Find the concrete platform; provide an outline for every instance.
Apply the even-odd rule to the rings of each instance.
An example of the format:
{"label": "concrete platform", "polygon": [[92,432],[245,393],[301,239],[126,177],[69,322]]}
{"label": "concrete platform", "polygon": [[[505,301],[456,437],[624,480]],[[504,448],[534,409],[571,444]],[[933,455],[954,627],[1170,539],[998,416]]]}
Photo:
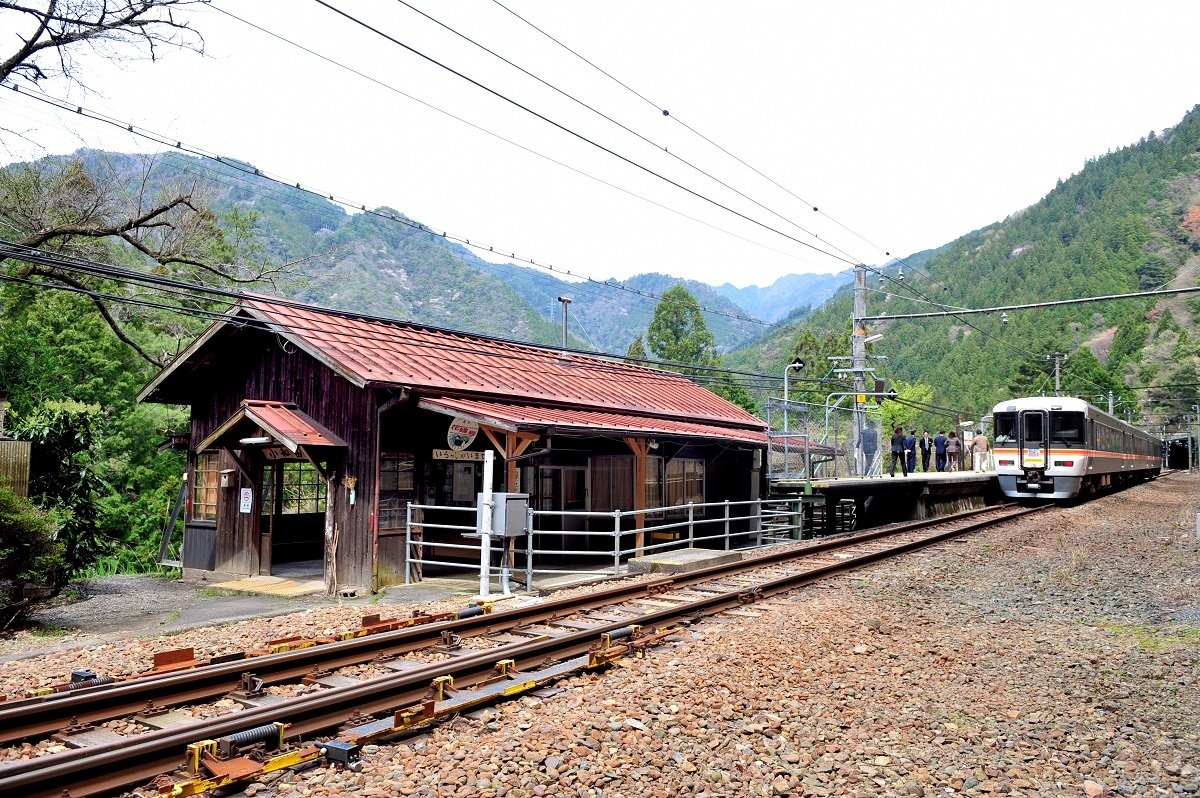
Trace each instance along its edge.
{"label": "concrete platform", "polygon": [[690,572],[712,566],[742,560],[742,552],[689,548],[685,548],[628,560],[627,565],[629,573],[660,573],[673,574]]}

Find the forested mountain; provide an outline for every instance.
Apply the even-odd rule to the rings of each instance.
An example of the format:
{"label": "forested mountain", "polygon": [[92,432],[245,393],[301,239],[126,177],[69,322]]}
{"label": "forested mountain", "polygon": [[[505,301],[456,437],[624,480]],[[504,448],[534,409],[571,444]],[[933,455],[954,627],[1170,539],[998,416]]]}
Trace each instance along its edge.
{"label": "forested mountain", "polygon": [[561,296],[572,296],[569,328],[574,346],[621,354],[648,323],[660,295],[682,281],[703,307],[714,311],[705,316],[722,352],[744,344],[760,335],[763,328],[756,315],[729,297],[740,295],[774,317],[819,303],[850,276],[798,275],[779,280],[780,290],[720,288],[659,273],[644,274],[625,280],[587,281],[565,280],[540,267],[486,261],[462,245],[443,239],[419,223],[388,207],[355,214],[320,196],[256,175],[253,166],[229,160],[219,163],[173,152],[150,160],[140,156],[84,151],[78,154],[91,169],[122,175],[127,184],[203,181],[206,201],[217,214],[237,213],[260,256],[278,263],[295,262],[290,279],[280,278],[273,287],[278,293],[324,305],[521,340],[553,344],[561,339]]}
{"label": "forested mountain", "polygon": [[[1173,128],[1087,162],[1080,172],[1062,181],[1042,199],[1002,221],[970,233],[936,251],[904,260],[905,280],[894,265],[869,276],[868,315],[920,313],[950,308],[988,308],[1196,285],[1200,247],[1200,105]],[[935,404],[980,413],[1007,395],[1053,393],[1055,355],[1061,365],[1061,390],[1106,405],[1108,392],[1113,390],[1118,413],[1154,425],[1177,425],[1197,398],[1199,344],[1194,330],[1200,299],[1187,295],[1100,302],[988,314],[878,321],[867,332],[884,335],[869,351],[889,359],[869,364],[891,380],[931,385]],[[777,374],[793,355],[801,331],[849,333],[852,292],[845,290],[802,323],[788,325],[734,355],[733,364]]]}

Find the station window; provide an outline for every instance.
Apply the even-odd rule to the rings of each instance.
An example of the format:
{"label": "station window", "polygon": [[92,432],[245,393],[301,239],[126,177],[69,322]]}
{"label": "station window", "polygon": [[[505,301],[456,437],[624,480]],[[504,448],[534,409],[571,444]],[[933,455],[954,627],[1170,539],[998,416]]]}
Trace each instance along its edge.
{"label": "station window", "polygon": [[192,521],[215,521],[217,516],[217,502],[219,491],[219,453],[215,451],[206,451],[197,454],[192,500]]}
{"label": "station window", "polygon": [[[700,459],[676,458],[666,464],[666,506],[677,507],[690,503],[701,504],[705,502],[705,462]],[[676,514],[684,514],[687,510],[676,510]]]}
{"label": "station window", "polygon": [[[599,456],[590,459],[590,510],[597,512],[610,512],[617,510],[628,512],[634,509],[634,489],[636,464],[633,456]],[[645,509],[655,509],[662,506],[662,457],[647,457],[646,476],[643,492]]]}

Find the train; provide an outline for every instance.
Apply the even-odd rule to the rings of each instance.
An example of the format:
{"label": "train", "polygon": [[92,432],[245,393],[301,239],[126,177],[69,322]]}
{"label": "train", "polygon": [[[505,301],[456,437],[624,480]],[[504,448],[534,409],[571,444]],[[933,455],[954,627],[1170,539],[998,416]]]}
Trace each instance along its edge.
{"label": "train", "polygon": [[1027,397],[1007,400],[996,405],[992,412],[995,465],[1001,491],[1008,497],[1019,499],[1071,499],[1107,488],[1120,488],[1151,478],[1162,470],[1162,443],[1150,434],[1118,419],[1081,399],[1065,397]]}

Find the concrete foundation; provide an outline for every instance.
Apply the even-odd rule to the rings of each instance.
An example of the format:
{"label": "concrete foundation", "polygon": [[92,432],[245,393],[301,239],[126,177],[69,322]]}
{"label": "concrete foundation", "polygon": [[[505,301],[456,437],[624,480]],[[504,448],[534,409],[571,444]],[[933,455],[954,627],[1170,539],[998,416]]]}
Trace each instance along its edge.
{"label": "concrete foundation", "polygon": [[738,552],[691,548],[677,550],[630,559],[626,564],[630,573],[657,573],[672,574],[689,572],[717,565],[742,560],[742,554]]}

